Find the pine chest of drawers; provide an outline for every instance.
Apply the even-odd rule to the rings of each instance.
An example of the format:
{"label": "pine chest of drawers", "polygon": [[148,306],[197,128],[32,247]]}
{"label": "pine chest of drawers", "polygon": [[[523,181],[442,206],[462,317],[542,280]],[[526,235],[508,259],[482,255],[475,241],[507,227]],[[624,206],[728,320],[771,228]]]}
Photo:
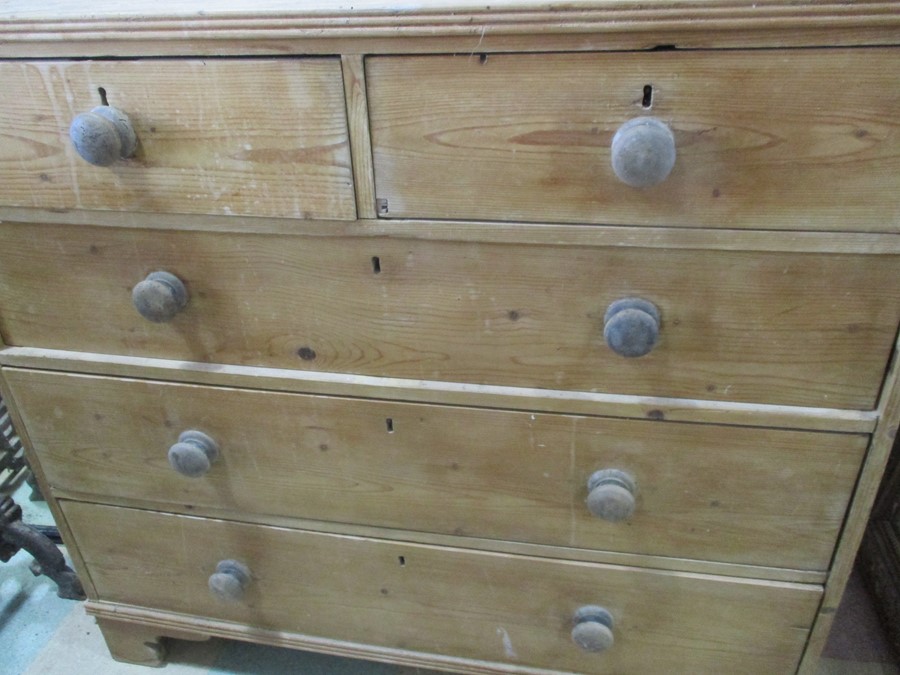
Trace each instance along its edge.
{"label": "pine chest of drawers", "polygon": [[59,1],[9,4],[0,12],[0,382],[114,658],[153,665],[164,660],[166,640],[225,637],[470,673],[811,673],[831,626],[900,417],[896,343],[900,312],[900,18],[896,3],[602,2],[430,2],[400,7],[364,0],[342,8],[321,0],[244,2],[95,3],[90,13]]}

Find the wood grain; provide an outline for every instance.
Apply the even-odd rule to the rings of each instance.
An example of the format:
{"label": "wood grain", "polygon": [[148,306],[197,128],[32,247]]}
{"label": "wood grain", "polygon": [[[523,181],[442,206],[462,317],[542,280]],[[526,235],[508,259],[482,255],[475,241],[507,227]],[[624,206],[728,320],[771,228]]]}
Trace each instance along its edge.
{"label": "wood grain", "polygon": [[[340,62],[336,59],[285,59],[257,60],[104,61],[0,63],[0,81],[7,90],[16,93],[0,102],[0,204],[25,207],[229,215],[236,214],[299,218],[352,219],[356,217]],[[101,104],[101,87],[109,103],[129,114],[140,142],[135,158],[107,167],[93,167],[78,157],[67,139],[72,118]]]}
{"label": "wood grain", "polygon": [[210,216],[206,215],[38,209],[0,206],[0,221],[23,223],[85,225],[146,229],[164,232],[170,230],[233,233],[284,234],[339,238],[394,238],[442,241],[552,245],[559,246],[672,249],[689,249],[810,253],[857,253],[888,256],[900,254],[900,237],[873,226],[869,232],[834,232],[650,227],[646,226],[583,226],[578,224],[398,219],[359,219],[355,221],[305,220],[250,216]]}
{"label": "wood grain", "polygon": [[347,109],[349,137],[353,164],[353,172],[356,195],[357,214],[359,218],[372,219],[376,217],[371,144],[365,77],[364,62],[362,57],[353,55],[341,57],[343,79]]}
{"label": "wood grain", "polygon": [[[375,57],[366,60],[377,197],[388,201],[386,217],[477,219],[776,229],[872,229],[873,222],[897,232],[900,221],[900,126],[894,74],[900,67],[900,53],[892,49],[783,52],[758,51],[621,54],[492,55],[483,60],[475,56]],[[628,188],[612,174],[608,149],[615,130],[627,120],[649,114],[669,124],[675,135],[678,155],[673,173],[659,186],[642,189]],[[644,86],[652,86],[652,105],[642,107]]]}
{"label": "wood grain", "polygon": [[851,574],[880,485],[897,436],[900,423],[900,340],[899,338],[878,406],[880,416],[860,476],[858,484],[825,589],[825,594],[812,631],[808,647],[799,671],[800,675],[813,675],[820,655],[825,645],[837,610]]}
{"label": "wood grain", "polygon": [[[806,584],[825,584],[827,572],[758,565],[746,565],[685,558],[654,556],[642,554],[539,544],[392,528],[281,516],[244,511],[239,513],[227,509],[197,505],[171,503],[165,505],[165,512],[195,517],[218,519],[355,537],[370,537],[394,541],[409,542],[413,536],[416,543],[435,546],[477,550],[562,560],[615,565],[687,573],[717,575],[736,578]],[[161,509],[159,502],[106,495],[99,497],[95,494],[56,488],[50,493],[58,500],[69,500],[153,511]]]}
{"label": "wood grain", "polygon": [[578,392],[393,378],[258,367],[216,364],[23,347],[5,347],[0,352],[0,364],[25,368],[124,377],[152,378],[164,381],[188,381],[193,383],[299,393],[345,396],[356,398],[415,402],[497,409],[516,409],[534,412],[558,412],[597,416],[647,419],[838,432],[872,432],[877,422],[878,412],[776,405]]}
{"label": "wood grain", "polygon": [[[5,344],[218,363],[565,390],[847,408],[871,408],[878,393],[900,316],[900,288],[895,283],[900,259],[895,256],[817,255],[709,251],[584,248],[427,242],[397,239],[348,239],[150,231],[3,223],[0,227],[0,330]],[[612,353],[602,341],[603,314],[610,303],[623,296],[642,296],[659,306],[662,317],[661,344],[645,358],[627,360]],[[131,288],[150,271],[165,269],[186,282],[192,301],[170,324],[150,324],[131,305]]]}
{"label": "wood grain", "polygon": [[[865,435],[844,435],[586,418],[292,395],[6,369],[5,374],[52,487],[171,504],[188,504],[247,512],[543,544],[818,571],[827,570],[868,439]],[[586,506],[588,476],[605,467],[626,471],[637,481],[637,513],[626,523],[609,523],[591,516]],[[169,466],[166,453],[184,429],[199,429],[216,440],[221,455],[202,479],[184,478]]]}
{"label": "wood grain", "polygon": [[[820,597],[820,587],[732,579],[545,560],[262,527],[69,502],[63,505],[105,600],[236,622],[258,628],[486,661],[584,673],[614,672],[789,673],[796,668],[810,621]],[[616,618],[616,646],[602,656],[580,653],[569,637],[573,612],[582,604],[603,604]],[[205,583],[219,559],[240,559],[254,574],[245,602],[223,605],[210,597]],[[147,556],[145,532],[154,532],[153,556]]]}
{"label": "wood grain", "polygon": [[118,661],[153,667],[164,665],[167,654],[167,646],[158,631],[148,627],[132,623],[118,622],[98,617],[97,622],[112,658]]}
{"label": "wood grain", "polygon": [[379,53],[513,51],[644,49],[659,45],[677,45],[681,47],[789,46],[895,44],[900,20],[893,3],[882,0],[859,0],[851,4],[816,0],[788,4],[778,0],[686,0],[643,3],[636,0],[601,0],[558,3],[526,0],[486,4],[477,0],[418,3],[386,3],[376,0],[349,3],[312,0],[297,2],[270,0],[250,5],[240,0],[180,0],[160,5],[149,0],[139,0],[123,7],[113,0],[97,0],[89,13],[71,0],[54,0],[36,5],[26,0],[9,0],[0,11],[0,54],[8,58],[29,55],[106,56],[214,54],[295,54],[300,39],[304,53]]}

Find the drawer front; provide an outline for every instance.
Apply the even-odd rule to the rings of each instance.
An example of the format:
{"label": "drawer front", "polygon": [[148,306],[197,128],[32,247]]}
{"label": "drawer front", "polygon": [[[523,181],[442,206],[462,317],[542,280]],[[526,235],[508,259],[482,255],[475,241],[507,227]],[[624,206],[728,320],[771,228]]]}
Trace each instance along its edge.
{"label": "drawer front", "polygon": [[[5,369],[4,373],[51,486],[96,495],[276,515],[545,544],[812,570],[827,569],[867,441],[867,436],[522,413],[309,396]],[[185,430],[200,430],[216,441],[219,455],[201,476],[185,477],[171,467],[167,455]],[[632,482],[625,495],[611,485],[589,486],[590,477],[600,470],[622,470]],[[620,522],[606,509],[633,508],[633,515]],[[179,445],[171,452],[182,459],[197,452]],[[591,515],[587,502],[589,494],[600,516]]]}
{"label": "drawer front", "polygon": [[[897,231],[900,220],[900,101],[895,74],[900,68],[898,50],[745,51],[527,55],[374,57],[366,60],[377,194],[384,201],[381,216],[398,217],[796,229],[843,229]],[[675,165],[668,177],[652,187],[633,188],[620,181],[611,169],[612,136],[627,120],[649,116],[664,122],[674,135]],[[649,146],[660,158],[672,139]],[[623,146],[618,161],[629,156]]]}
{"label": "drawer front", "polygon": [[[105,61],[0,63],[0,82],[8,94],[0,103],[0,205],[57,209],[81,209],[229,215],[234,214],[300,218],[353,219],[356,215],[340,62],[336,59],[285,59]],[[128,114],[139,142],[134,157],[108,166],[92,166],[77,154],[68,135],[73,118],[102,104],[101,89],[109,105]]]}
{"label": "drawer front", "polygon": [[[900,256],[585,247],[416,240],[385,237],[322,237],[142,230],[4,223],[0,225],[0,327],[5,344],[209,362],[553,389],[848,408],[871,408],[875,403],[900,318]],[[612,351],[605,341],[605,313],[614,301],[631,295],[647,299],[658,309],[658,343],[645,357],[627,358]],[[148,321],[134,309],[132,288],[156,270],[166,270],[184,282],[189,301],[167,324]]]}
{"label": "drawer front", "polygon": [[[821,595],[819,587],[661,572],[486,553],[287,530],[69,502],[62,506],[100,597],[107,600],[232,621],[266,629],[521,666],[526,665],[582,673],[794,673]],[[584,605],[602,605],[612,614],[614,645],[603,653],[584,653],[572,642],[573,614]],[[211,597],[207,582],[221,560],[237,560],[251,573],[239,600],[226,602]]]}

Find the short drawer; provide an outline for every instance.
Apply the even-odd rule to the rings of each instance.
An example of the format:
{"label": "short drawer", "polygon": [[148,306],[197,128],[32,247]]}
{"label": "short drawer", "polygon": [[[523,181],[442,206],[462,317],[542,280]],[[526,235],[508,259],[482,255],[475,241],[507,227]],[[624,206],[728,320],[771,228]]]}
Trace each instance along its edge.
{"label": "short drawer", "polygon": [[[895,74],[900,68],[900,55],[896,49],[607,53],[374,57],[366,61],[377,197],[382,217],[765,228],[770,229],[839,229],[897,231],[900,218],[900,134],[896,121],[900,115]],[[613,154],[612,138],[630,119],[654,117],[670,130],[651,133],[648,153],[662,162],[675,148],[674,168],[665,176],[662,164],[645,176],[662,181],[646,187],[631,187],[613,173],[612,158],[629,168],[640,131],[624,131]]]}
{"label": "short drawer", "polygon": [[[873,408],[900,321],[900,256],[886,255],[587,246],[430,240],[384,236],[305,236],[149,230],[1,223],[0,228],[0,334],[7,345],[207,362],[548,389],[842,408]],[[632,328],[649,351],[638,357],[623,356],[608,345],[613,338],[627,340]],[[135,309],[135,292],[143,302],[164,299],[173,313],[148,320]],[[623,312],[618,301],[631,297],[647,302]],[[183,287],[176,298],[173,282]]]}
{"label": "short drawer", "polygon": [[[356,217],[341,69],[338,59],[214,59],[0,63],[0,81],[6,94],[0,102],[0,206],[227,215],[235,214],[299,218],[352,219]],[[90,164],[77,153],[70,138],[70,127],[75,117],[105,103],[127,114],[138,140],[134,156],[103,167]]]}
{"label": "short drawer", "polygon": [[[6,379],[51,486],[103,497],[192,506],[504,540],[816,571],[827,569],[867,443],[867,436],[512,412],[312,396],[4,369]],[[191,431],[204,433],[216,445],[191,440]]]}
{"label": "short drawer", "polygon": [[[62,507],[101,599],[234,622],[264,629],[490,662],[510,668],[528,666],[565,672],[646,674],[663,672],[787,674],[795,670],[821,595],[820,587],[603,566],[346,537],[67,502]],[[572,641],[575,614],[584,606],[600,606],[608,612],[613,644],[601,653],[584,652]],[[228,590],[228,602],[212,596],[208,584]],[[481,664],[485,672],[496,672],[489,664]]]}

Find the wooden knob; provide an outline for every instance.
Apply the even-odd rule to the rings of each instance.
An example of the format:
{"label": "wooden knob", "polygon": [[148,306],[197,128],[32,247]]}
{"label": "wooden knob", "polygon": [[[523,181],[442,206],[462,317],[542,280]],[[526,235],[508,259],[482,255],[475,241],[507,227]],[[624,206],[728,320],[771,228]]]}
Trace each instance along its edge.
{"label": "wooden knob", "polygon": [[578,609],[574,617],[574,625],[572,629],[572,640],[582,649],[589,652],[602,652],[612,647],[614,643],[613,626],[613,619],[611,615],[605,608],[597,606],[585,606]]}
{"label": "wooden knob", "polygon": [[635,509],[635,497],[636,485],[632,477],[626,473],[615,469],[605,469],[593,473],[588,480],[588,490],[587,505],[590,512],[597,517],[612,522],[618,522],[626,520],[632,516]]}
{"label": "wooden knob", "polygon": [[616,354],[629,358],[644,356],[652,350],[658,341],[660,329],[660,314],[654,303],[638,298],[624,298],[611,303],[604,316],[604,337],[607,344]]}
{"label": "wooden knob", "polygon": [[211,592],[217,599],[229,602],[235,602],[241,599],[247,586],[252,578],[248,567],[237,561],[229,559],[221,561],[217,564],[215,572],[209,578],[208,585]]}
{"label": "wooden knob", "polygon": [[214,439],[202,432],[194,430],[186,430],[179,435],[178,442],[171,446],[168,452],[168,460],[171,467],[181,474],[188,477],[200,477],[209,471],[212,463],[218,458],[219,452],[218,446]]}
{"label": "wooden knob", "polygon": [[170,320],[185,307],[189,299],[189,295],[185,286],[179,278],[165,271],[157,271],[151,273],[134,287],[132,293],[133,304],[139,313],[145,318],[153,322],[166,322]]}
{"label": "wooden knob", "polygon": [[127,115],[123,112],[110,106],[99,106],[89,112],[78,115],[73,121],[69,129],[70,138],[77,152],[85,161],[98,166],[107,166],[133,155],[137,146],[137,138],[133,127]]}
{"label": "wooden knob", "polygon": [[640,188],[649,187],[660,183],[666,179],[674,167],[676,156],[676,152],[674,135],[666,124],[653,117],[640,117],[629,120],[619,128],[613,138],[611,146],[611,159],[613,169],[617,177],[629,186]]}

